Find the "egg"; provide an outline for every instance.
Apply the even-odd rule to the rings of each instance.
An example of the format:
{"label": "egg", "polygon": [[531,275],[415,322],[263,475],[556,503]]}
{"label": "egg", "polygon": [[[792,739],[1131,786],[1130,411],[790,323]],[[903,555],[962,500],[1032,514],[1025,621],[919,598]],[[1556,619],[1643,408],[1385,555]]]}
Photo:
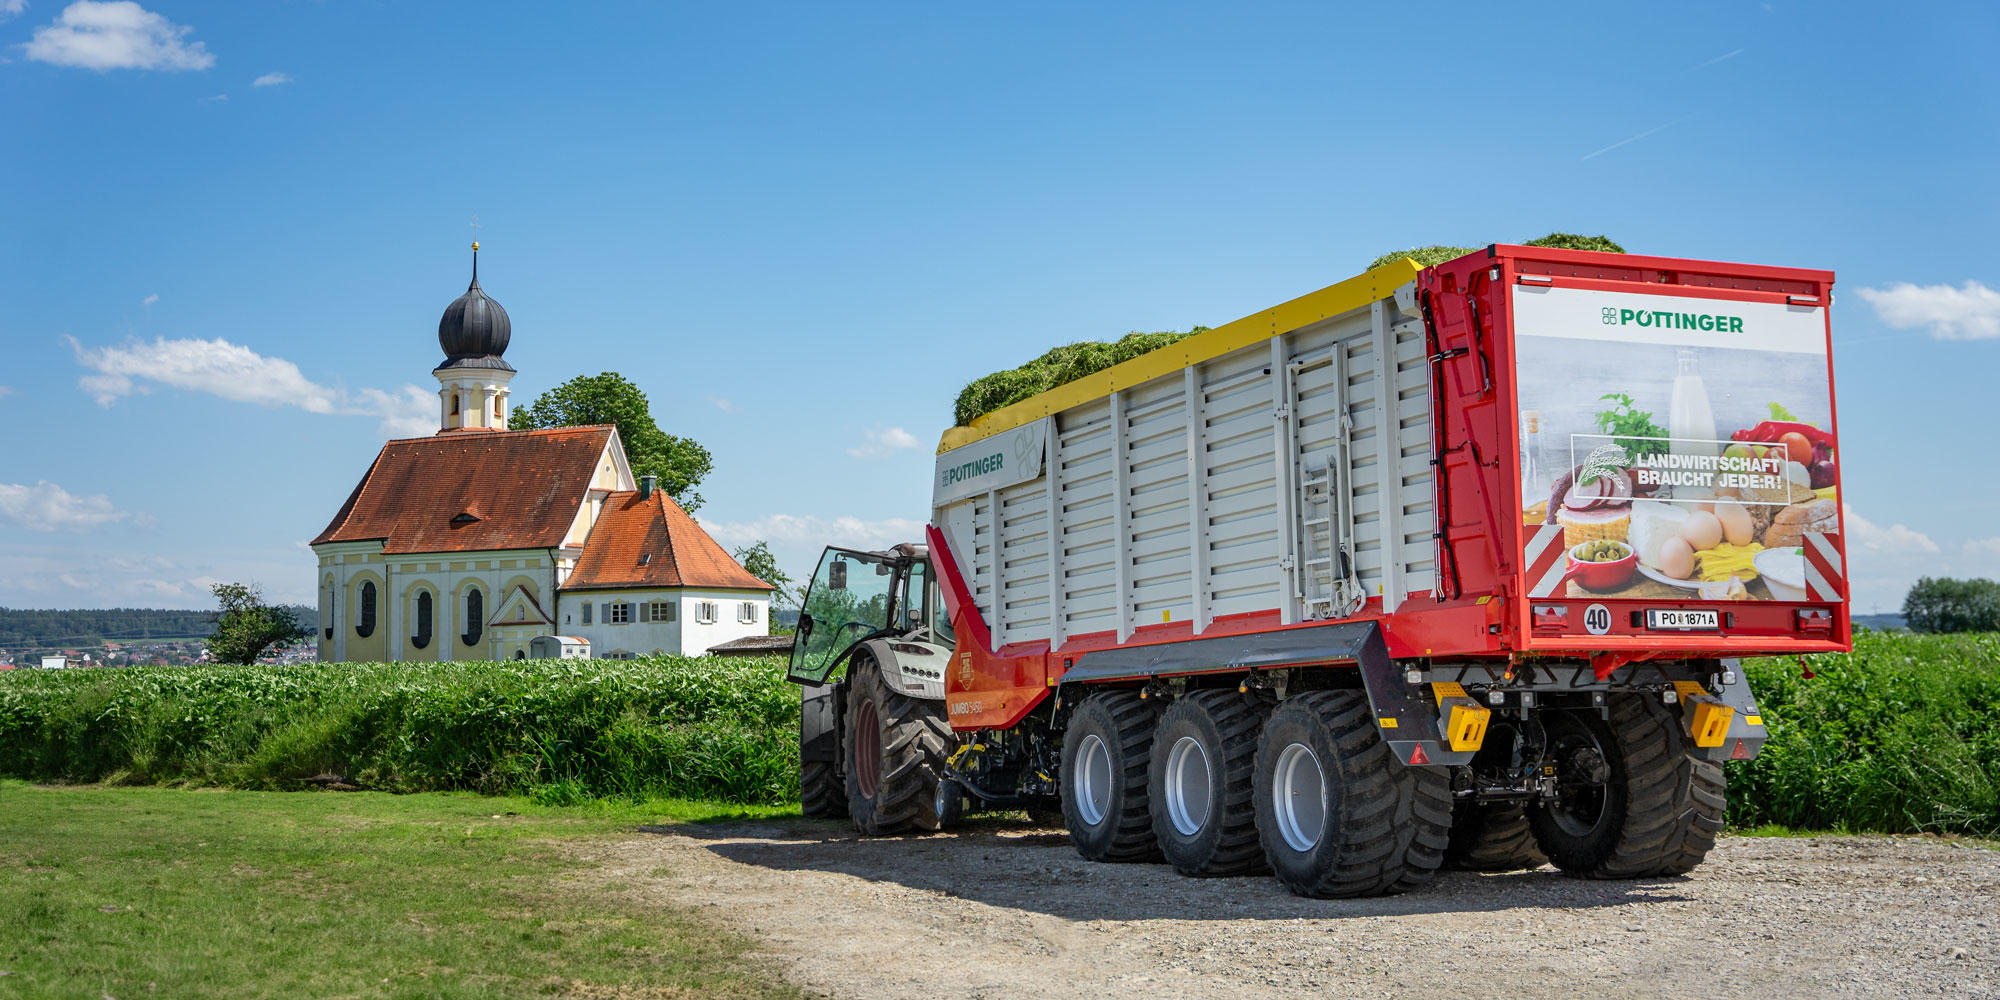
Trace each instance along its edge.
{"label": "egg", "polygon": [[1668,538],[1660,543],[1658,550],[1658,569],[1667,576],[1676,579],[1691,579],[1694,573],[1695,563],[1694,550],[1684,538]]}
{"label": "egg", "polygon": [[1715,513],[1721,526],[1725,540],[1731,545],[1740,546],[1746,545],[1754,540],[1755,527],[1748,508],[1741,505],[1731,504],[1722,504],[1717,506]]}
{"label": "egg", "polygon": [[1724,529],[1716,514],[1704,511],[1697,511],[1688,517],[1682,531],[1683,537],[1693,550],[1705,550],[1713,548],[1722,541]]}

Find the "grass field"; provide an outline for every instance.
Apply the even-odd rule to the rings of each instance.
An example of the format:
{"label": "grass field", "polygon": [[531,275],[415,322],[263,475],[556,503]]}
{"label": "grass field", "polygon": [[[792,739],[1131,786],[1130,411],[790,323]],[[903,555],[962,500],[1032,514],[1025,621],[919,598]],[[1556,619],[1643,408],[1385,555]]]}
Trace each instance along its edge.
{"label": "grass field", "polygon": [[546,807],[523,799],[462,794],[298,794],[134,788],[46,788],[0,780],[0,997],[381,997],[486,998],[523,996],[789,998],[801,995],[743,957],[746,942],[681,913],[644,909],[590,886],[557,843],[630,832],[638,823],[744,813],[744,807],[673,803],[633,806]]}

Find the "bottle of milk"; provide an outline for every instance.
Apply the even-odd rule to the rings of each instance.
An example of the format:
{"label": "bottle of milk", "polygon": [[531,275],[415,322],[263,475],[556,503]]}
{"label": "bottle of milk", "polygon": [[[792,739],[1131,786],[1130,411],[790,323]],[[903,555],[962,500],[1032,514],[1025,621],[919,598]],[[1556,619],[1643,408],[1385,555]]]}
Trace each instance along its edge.
{"label": "bottle of milk", "polygon": [[1715,443],[1717,431],[1707,392],[1699,371],[1698,354],[1695,350],[1683,349],[1678,352],[1678,372],[1673,382],[1669,416],[1669,432],[1672,438],[1671,451],[1678,455],[1713,457],[1719,453],[1719,445]]}

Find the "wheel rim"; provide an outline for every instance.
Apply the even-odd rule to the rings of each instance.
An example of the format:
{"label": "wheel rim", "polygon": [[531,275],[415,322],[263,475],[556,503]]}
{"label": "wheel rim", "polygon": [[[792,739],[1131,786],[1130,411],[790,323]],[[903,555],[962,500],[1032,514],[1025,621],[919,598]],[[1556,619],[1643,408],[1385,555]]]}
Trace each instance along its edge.
{"label": "wheel rim", "polygon": [[1097,734],[1089,734],[1084,737],[1078,749],[1075,770],[1072,779],[1072,795],[1080,820],[1087,826],[1099,826],[1107,816],[1111,795],[1111,762],[1108,748]]}
{"label": "wheel rim", "polygon": [[952,789],[952,783],[950,779],[939,779],[934,794],[934,812],[941,822],[947,817]]}
{"label": "wheel rim", "polygon": [[1591,835],[1604,822],[1609,800],[1606,783],[1586,781],[1573,761],[1579,753],[1588,750],[1608,759],[1607,751],[1589,725],[1568,723],[1552,738],[1550,755],[1557,763],[1558,801],[1546,811],[1559,829],[1572,836],[1581,838]]}
{"label": "wheel rim", "polygon": [[881,767],[882,747],[878,710],[873,698],[862,701],[856,713],[850,773],[855,775],[857,787],[863,798],[873,799],[878,791]]}
{"label": "wheel rim", "polygon": [[1325,831],[1327,808],[1324,775],[1317,757],[1309,747],[1299,743],[1291,743],[1282,750],[1277,762],[1272,790],[1274,811],[1280,836],[1293,851],[1307,852],[1318,844]]}
{"label": "wheel rim", "polygon": [[1171,749],[1166,764],[1165,784],[1166,804],[1169,818],[1176,831],[1185,836],[1194,836],[1205,826],[1212,805],[1211,770],[1205,750],[1195,737],[1181,737]]}

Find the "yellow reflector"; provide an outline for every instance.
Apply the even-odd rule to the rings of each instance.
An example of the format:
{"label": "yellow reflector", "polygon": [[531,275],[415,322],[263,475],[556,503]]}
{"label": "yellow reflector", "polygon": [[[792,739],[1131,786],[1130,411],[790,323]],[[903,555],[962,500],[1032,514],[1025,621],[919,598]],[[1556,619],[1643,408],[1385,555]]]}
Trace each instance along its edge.
{"label": "yellow reflector", "polygon": [[1389,729],[1399,728],[1399,719],[1392,717],[1380,717],[1380,728]]}
{"label": "yellow reflector", "polygon": [[1443,703],[1443,736],[1453,752],[1469,752],[1479,750],[1486,734],[1491,715],[1490,709],[1467,698],[1452,698]]}

